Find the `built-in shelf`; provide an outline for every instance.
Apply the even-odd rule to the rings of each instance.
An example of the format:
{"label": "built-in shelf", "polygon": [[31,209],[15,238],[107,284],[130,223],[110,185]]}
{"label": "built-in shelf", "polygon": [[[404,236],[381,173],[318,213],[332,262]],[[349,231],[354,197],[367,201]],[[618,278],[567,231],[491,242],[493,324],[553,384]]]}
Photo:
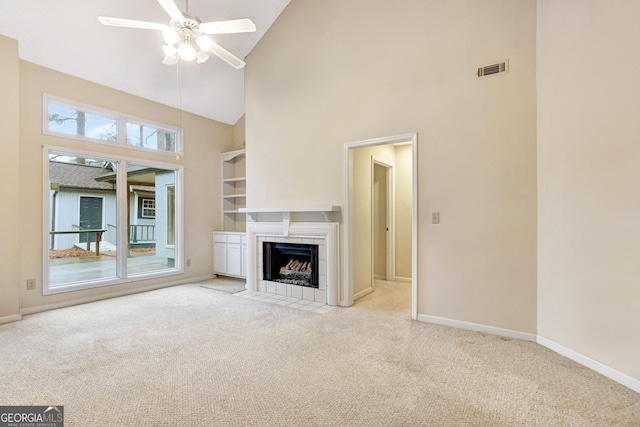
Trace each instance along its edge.
{"label": "built-in shelf", "polygon": [[243,232],[246,230],[246,213],[239,210],[246,207],[246,175],[245,150],[237,150],[230,152],[222,153],[222,210],[223,218],[222,231]]}

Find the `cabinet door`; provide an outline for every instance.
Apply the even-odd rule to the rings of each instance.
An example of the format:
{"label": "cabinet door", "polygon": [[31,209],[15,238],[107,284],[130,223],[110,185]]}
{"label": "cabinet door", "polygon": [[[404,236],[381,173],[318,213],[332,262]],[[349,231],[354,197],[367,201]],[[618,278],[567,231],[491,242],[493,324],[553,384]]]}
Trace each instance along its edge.
{"label": "cabinet door", "polygon": [[[242,277],[247,277],[247,247],[246,245],[242,245],[241,251],[242,271]],[[259,278],[260,281],[263,278]]]}
{"label": "cabinet door", "polygon": [[227,273],[230,275],[241,276],[242,272],[242,256],[241,245],[239,244],[227,243]]}
{"label": "cabinet door", "polygon": [[227,274],[227,244],[223,243],[215,242],[214,245],[214,273]]}

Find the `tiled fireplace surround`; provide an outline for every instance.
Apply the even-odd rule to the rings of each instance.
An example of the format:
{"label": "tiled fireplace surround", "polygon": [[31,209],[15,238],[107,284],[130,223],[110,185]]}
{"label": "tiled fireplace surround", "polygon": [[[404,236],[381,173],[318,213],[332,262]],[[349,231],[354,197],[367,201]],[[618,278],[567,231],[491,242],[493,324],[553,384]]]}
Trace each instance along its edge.
{"label": "tiled fireplace surround", "polygon": [[[338,253],[339,243],[338,232],[339,228],[337,222],[289,222],[290,215],[283,214],[283,220],[278,222],[272,221],[267,222],[259,221],[247,221],[247,290],[252,291],[258,291],[322,303],[335,306],[339,301],[339,292]],[[319,289],[263,280],[263,242],[292,243],[318,245],[318,257]]]}
{"label": "tiled fireplace surround", "polygon": [[[317,302],[326,303],[326,286],[327,282],[326,277],[326,239],[322,238],[302,238],[298,237],[294,238],[287,237],[259,236],[257,239],[257,291],[263,292]],[[300,244],[318,245],[318,265],[313,267],[318,269],[318,289],[290,284],[261,280],[263,276],[263,242],[270,242]]]}

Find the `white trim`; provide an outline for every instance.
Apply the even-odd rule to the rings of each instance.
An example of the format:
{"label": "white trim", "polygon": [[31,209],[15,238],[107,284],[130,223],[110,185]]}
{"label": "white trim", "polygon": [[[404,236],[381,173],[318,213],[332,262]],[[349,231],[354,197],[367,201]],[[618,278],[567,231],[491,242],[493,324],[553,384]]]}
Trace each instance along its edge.
{"label": "white trim", "polygon": [[536,334],[529,333],[513,330],[462,321],[434,316],[419,314],[417,320],[423,322],[473,331],[486,333],[520,340],[536,342]]}
{"label": "white trim", "polygon": [[359,299],[373,292],[374,290],[373,286],[368,288],[359,292],[353,296],[354,301]]}
{"label": "white trim", "polygon": [[408,283],[412,283],[412,279],[410,277],[406,277],[396,276],[395,281],[396,282]]}
{"label": "white trim", "polygon": [[541,345],[588,368],[603,375],[608,378],[625,386],[636,392],[640,393],[640,380],[634,378],[628,375],[618,371],[602,363],[581,354],[575,351],[554,342],[539,335],[538,334],[536,342]]}
{"label": "white trim", "polygon": [[126,290],[107,293],[99,295],[54,303],[25,308],[20,310],[20,315],[27,315],[66,307],[103,300],[118,297],[130,295],[180,285],[207,280],[214,278],[213,274],[209,275],[196,277],[143,287]]}
{"label": "white trim", "polygon": [[412,148],[412,278],[412,293],[411,316],[415,321],[418,317],[418,300],[419,296],[418,287],[419,280],[418,267],[419,252],[418,238],[419,234],[418,209],[419,204],[418,195],[418,133],[413,133],[347,143],[344,147],[343,166],[343,191],[344,203],[343,226],[344,231],[343,248],[345,255],[343,270],[343,288],[341,304],[347,306],[353,304],[353,270],[351,266],[353,262],[352,228],[350,225],[353,221],[351,205],[351,197],[353,190],[353,180],[352,173],[353,165],[352,150],[357,148],[390,144],[398,145],[411,144]]}
{"label": "white trim", "polygon": [[18,321],[22,319],[22,314],[14,314],[16,315],[12,315],[1,317],[0,318],[0,324],[10,323],[13,322]]}
{"label": "white trim", "polygon": [[327,263],[326,278],[327,282],[326,291],[326,304],[334,306],[339,305],[340,282],[339,265],[340,260],[339,251],[339,223],[311,222],[284,222],[247,222],[247,241],[247,289],[253,292],[257,291],[257,250],[258,246],[257,237],[262,236],[299,237],[322,238],[326,239]]}

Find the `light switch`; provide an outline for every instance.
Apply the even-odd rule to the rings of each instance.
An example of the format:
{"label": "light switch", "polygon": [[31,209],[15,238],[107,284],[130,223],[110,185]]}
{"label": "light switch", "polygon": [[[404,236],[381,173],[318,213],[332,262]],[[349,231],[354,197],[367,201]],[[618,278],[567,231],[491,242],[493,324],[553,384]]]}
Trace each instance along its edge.
{"label": "light switch", "polygon": [[432,215],[432,224],[439,224],[440,222],[440,216],[439,212],[433,212]]}

